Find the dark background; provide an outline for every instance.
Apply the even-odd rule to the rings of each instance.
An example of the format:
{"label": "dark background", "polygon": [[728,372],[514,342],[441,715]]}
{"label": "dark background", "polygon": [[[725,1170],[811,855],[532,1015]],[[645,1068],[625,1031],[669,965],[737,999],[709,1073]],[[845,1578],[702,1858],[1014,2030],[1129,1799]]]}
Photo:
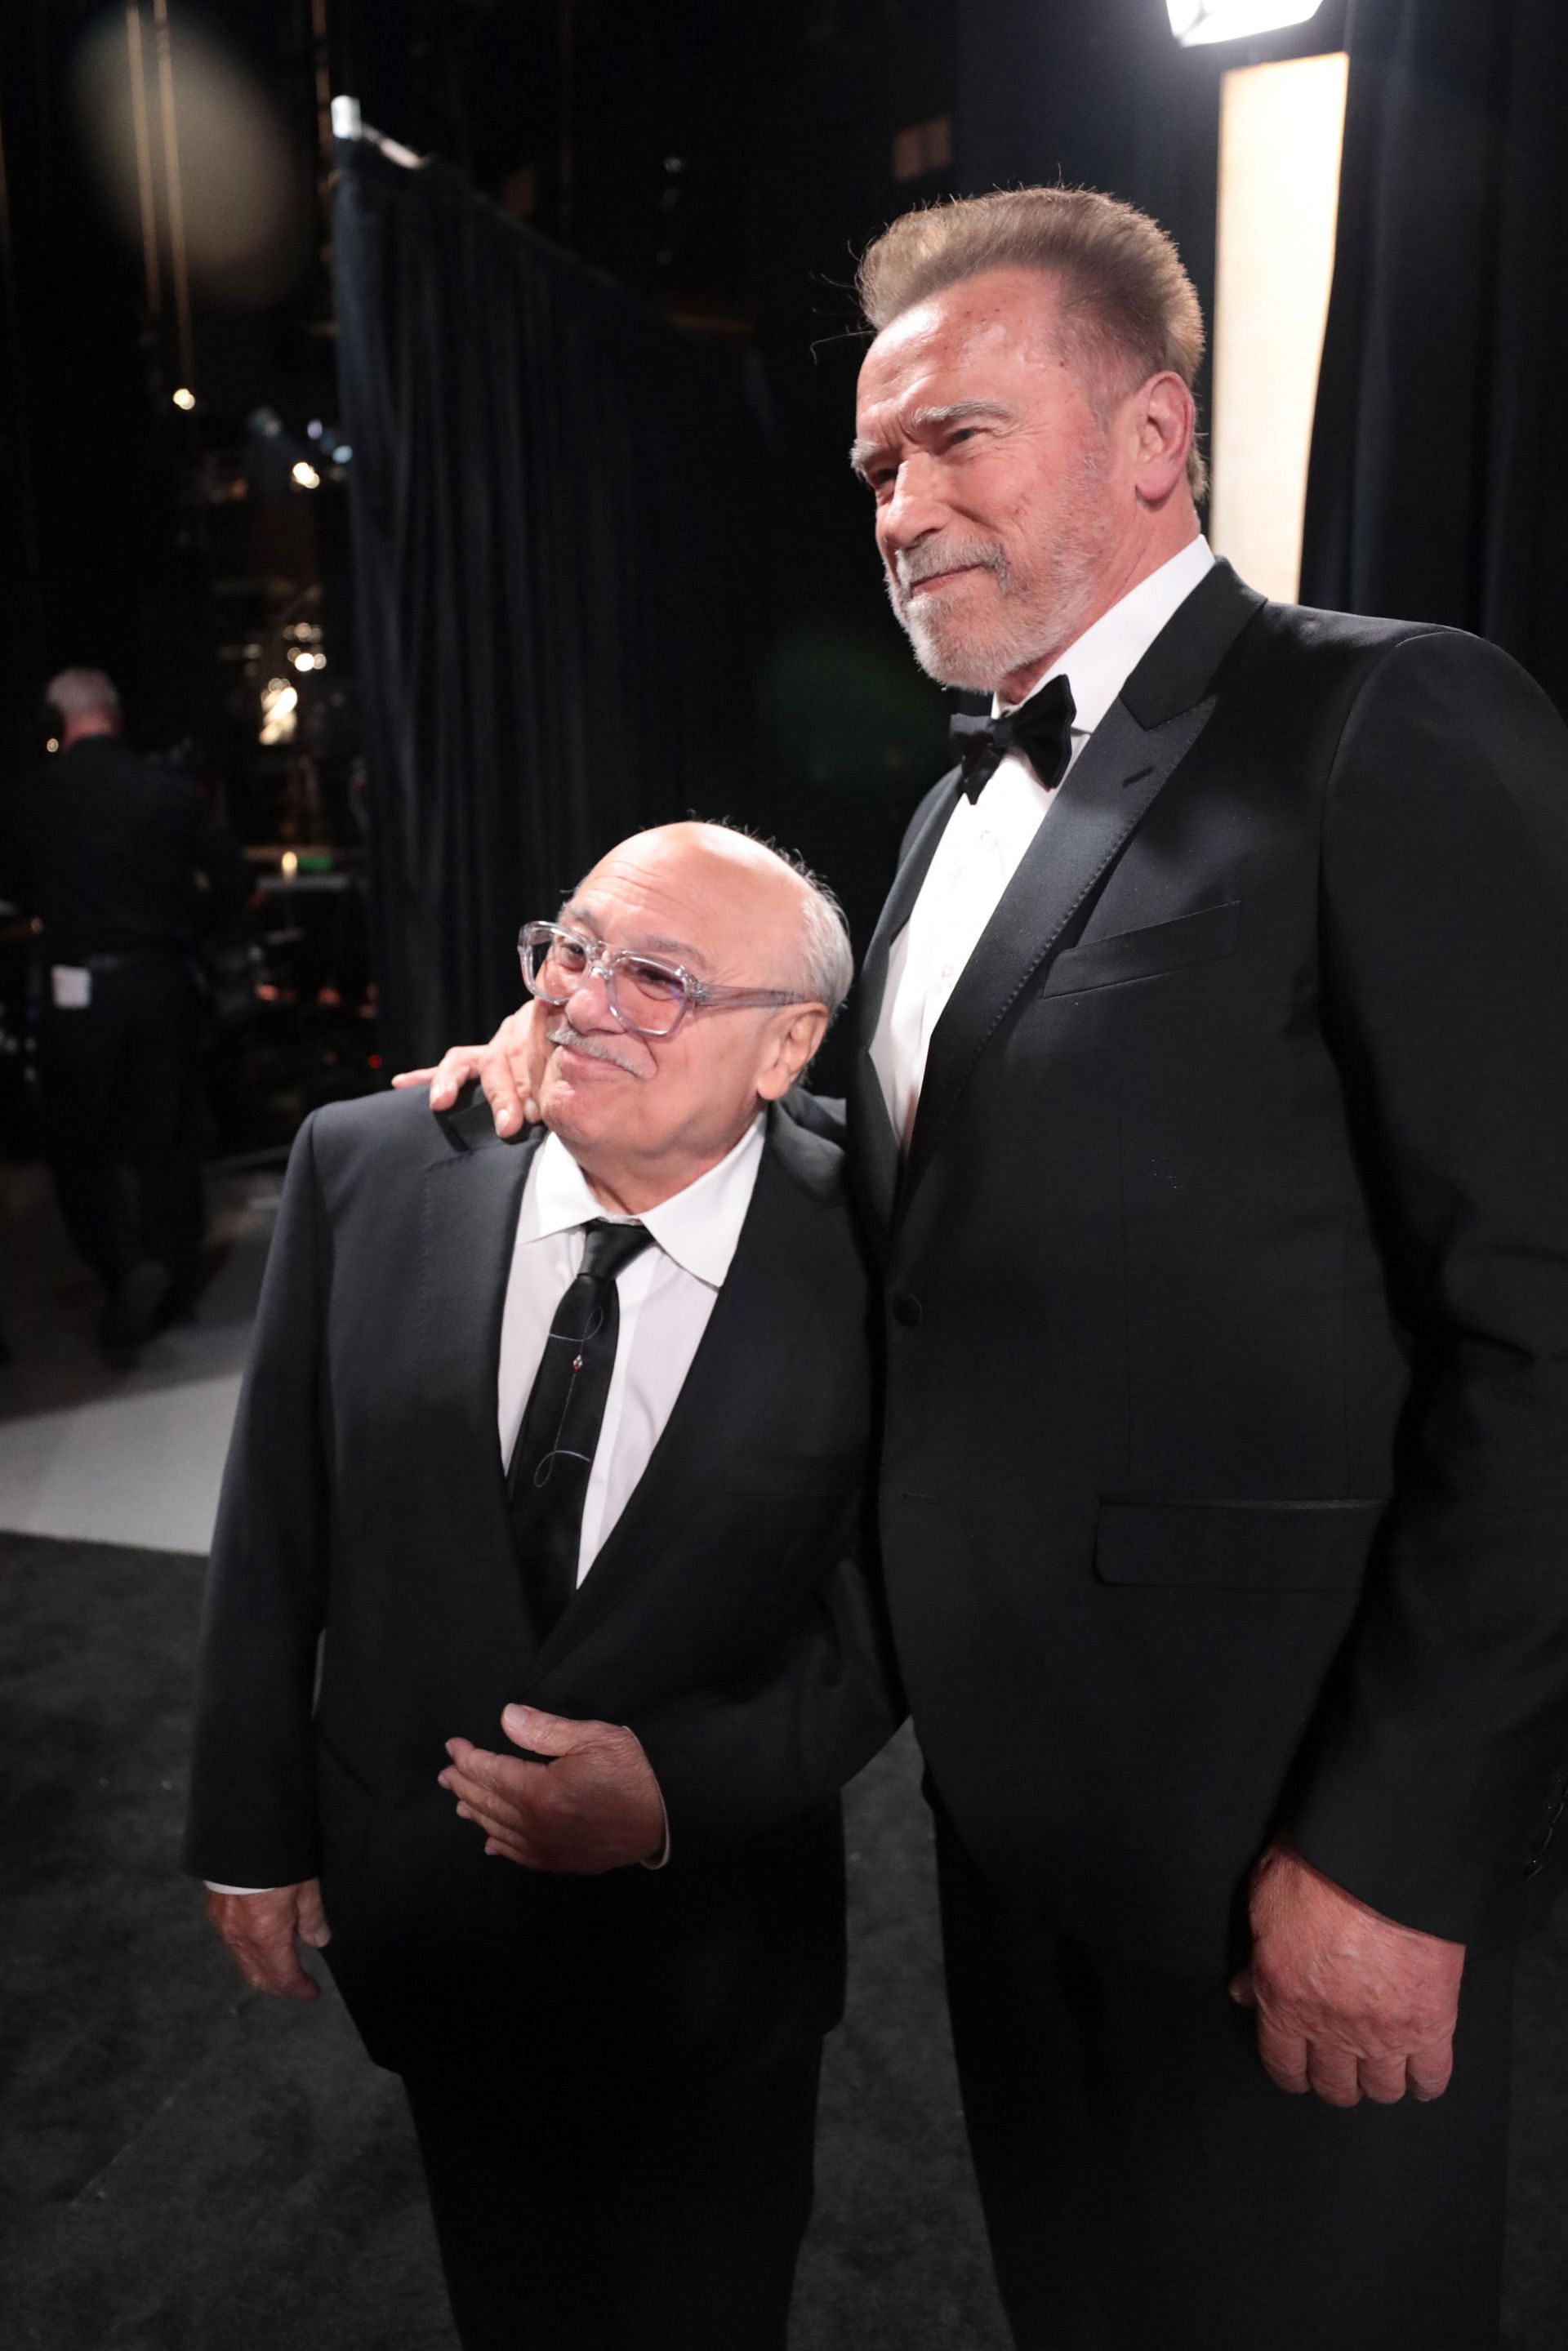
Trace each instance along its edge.
{"label": "dark background", "polygon": [[[35,755],[37,682],[64,661],[101,663],[125,688],[133,737],[150,748],[183,739],[257,853],[290,844],[365,862],[360,818],[371,819],[371,935],[391,1062],[489,1019],[511,994],[510,931],[566,882],[566,843],[690,808],[751,822],[801,850],[840,886],[862,945],[906,814],[941,766],[948,701],[917,674],[884,602],[862,499],[844,464],[862,340],[851,288],[856,252],[909,203],[1058,176],[1130,197],[1171,228],[1211,309],[1219,79],[1228,67],[1349,44],[1353,78],[1338,257],[1309,506],[1304,598],[1485,629],[1568,699],[1568,434],[1562,430],[1568,201],[1559,116],[1568,90],[1568,16],[1554,0],[1334,0],[1293,32],[1183,51],[1159,0],[800,0],[752,10],[714,0],[174,0],[173,32],[203,24],[265,87],[296,157],[306,236],[289,290],[261,311],[196,307],[197,413],[170,405],[180,366],[169,318],[149,326],[139,256],[110,225],[84,165],[68,100],[71,60],[86,30],[124,12],[75,0],[13,0],[0,15],[0,108],[9,194],[1,503],[14,611],[0,638],[0,790]],[[666,417],[700,365],[717,427],[671,471],[663,520],[628,567],[628,602],[655,611],[673,514],[706,515],[678,603],[685,680],[677,707],[631,685],[612,630],[556,695],[582,714],[573,754],[544,746],[521,774],[507,768],[508,711],[484,681],[519,665],[515,613],[488,626],[474,583],[462,616],[467,666],[443,656],[444,705],[412,706],[379,619],[354,611],[349,509],[368,510],[349,464],[301,496],[277,462],[336,442],[346,276],[333,302],[331,152],[318,102],[323,90],[357,95],[368,124],[448,165],[521,243],[491,257],[522,303],[553,256],[559,300],[622,306],[627,379]],[[257,748],[256,692],[290,612],[319,625],[330,665],[299,697],[309,776],[294,750]],[[492,314],[477,300],[453,315],[428,364],[469,385],[507,365]],[[619,552],[562,528],[548,564],[587,600]],[[415,919],[423,896],[488,943],[481,955]],[[436,860],[408,810],[415,790],[449,845]],[[600,462],[562,427],[560,477]],[[280,970],[283,993],[304,1002],[321,975]],[[371,1022],[360,1033],[352,1081],[368,1083]],[[468,902],[475,872],[497,841],[489,889]],[[622,729],[596,757],[594,726],[613,707]]]}

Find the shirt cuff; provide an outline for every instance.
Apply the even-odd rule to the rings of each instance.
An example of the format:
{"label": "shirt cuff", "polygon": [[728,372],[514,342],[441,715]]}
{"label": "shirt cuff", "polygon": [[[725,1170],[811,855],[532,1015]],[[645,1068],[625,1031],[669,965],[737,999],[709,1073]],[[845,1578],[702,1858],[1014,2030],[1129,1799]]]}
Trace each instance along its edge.
{"label": "shirt cuff", "polygon": [[272,1886],[265,1887],[246,1886],[222,1884],[212,1881],[204,1881],[207,1891],[234,1896],[248,1896],[272,1892],[279,1889]]}

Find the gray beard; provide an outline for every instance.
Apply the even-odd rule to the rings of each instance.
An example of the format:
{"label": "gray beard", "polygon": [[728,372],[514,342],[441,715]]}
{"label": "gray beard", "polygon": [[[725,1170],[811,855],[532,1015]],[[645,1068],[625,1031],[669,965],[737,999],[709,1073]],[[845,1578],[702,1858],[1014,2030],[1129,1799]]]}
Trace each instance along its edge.
{"label": "gray beard", "polygon": [[[904,588],[890,573],[885,575],[890,601],[922,670],[939,684],[962,690],[995,692],[1003,680],[1026,668],[1055,657],[1080,634],[1096,587],[1095,550],[1077,549],[1066,560],[1058,550],[1027,598],[1012,586],[1004,563],[993,564],[1005,605],[990,628],[983,630],[919,603],[908,607]],[[1005,609],[1009,596],[1018,599],[1014,611]]]}

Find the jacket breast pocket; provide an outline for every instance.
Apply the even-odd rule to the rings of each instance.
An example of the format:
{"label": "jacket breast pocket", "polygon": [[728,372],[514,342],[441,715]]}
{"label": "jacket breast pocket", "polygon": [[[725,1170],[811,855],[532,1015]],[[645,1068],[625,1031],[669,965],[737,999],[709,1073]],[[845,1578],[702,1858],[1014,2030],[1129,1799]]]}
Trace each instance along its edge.
{"label": "jacket breast pocket", "polygon": [[1039,993],[1041,997],[1081,992],[1154,977],[1233,955],[1239,944],[1241,901],[1233,900],[1164,923],[1101,938],[1061,952],[1054,960]]}
{"label": "jacket breast pocket", "polygon": [[1110,1585],[1272,1591],[1304,1591],[1357,1587],[1362,1580],[1375,1531],[1386,1503],[1381,1499],[1343,1499],[1267,1502],[1102,1500],[1099,1507],[1094,1564],[1097,1580]]}

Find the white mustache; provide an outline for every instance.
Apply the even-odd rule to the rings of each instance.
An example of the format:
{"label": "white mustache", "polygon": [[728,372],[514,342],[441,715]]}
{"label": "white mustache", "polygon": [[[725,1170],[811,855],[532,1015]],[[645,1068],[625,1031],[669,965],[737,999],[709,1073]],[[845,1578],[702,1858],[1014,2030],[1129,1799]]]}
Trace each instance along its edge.
{"label": "white mustache", "polygon": [[988,569],[1006,586],[1007,566],[1003,549],[996,542],[981,542],[967,547],[925,542],[911,549],[899,551],[894,559],[899,589],[905,593],[915,585],[941,573],[973,567]]}
{"label": "white mustache", "polygon": [[567,1046],[585,1055],[616,1066],[634,1077],[643,1078],[646,1073],[640,1066],[617,1052],[597,1036],[578,1031],[568,1019],[564,1019],[546,1032],[548,1041],[556,1046]]}

